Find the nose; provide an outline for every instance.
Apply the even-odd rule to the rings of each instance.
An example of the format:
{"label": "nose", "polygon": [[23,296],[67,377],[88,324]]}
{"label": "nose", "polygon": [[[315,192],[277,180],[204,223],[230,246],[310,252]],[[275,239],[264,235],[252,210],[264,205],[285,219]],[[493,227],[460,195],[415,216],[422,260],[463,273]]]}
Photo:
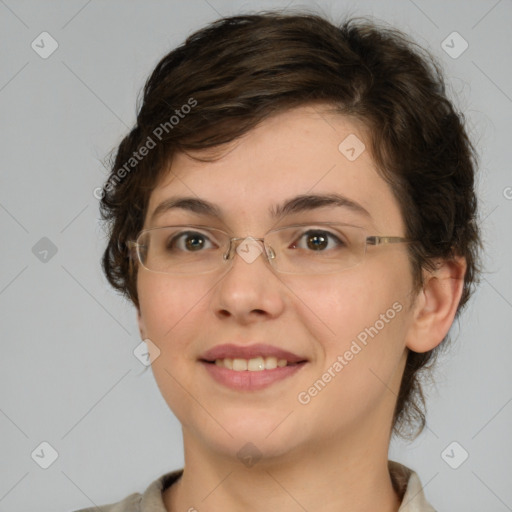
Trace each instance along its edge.
{"label": "nose", "polygon": [[225,319],[229,318],[243,324],[248,324],[266,319],[276,318],[283,312],[285,304],[284,287],[272,270],[268,261],[262,239],[247,237],[242,239],[233,239],[227,257],[231,259],[230,268],[217,285],[212,295],[212,306],[217,316]]}

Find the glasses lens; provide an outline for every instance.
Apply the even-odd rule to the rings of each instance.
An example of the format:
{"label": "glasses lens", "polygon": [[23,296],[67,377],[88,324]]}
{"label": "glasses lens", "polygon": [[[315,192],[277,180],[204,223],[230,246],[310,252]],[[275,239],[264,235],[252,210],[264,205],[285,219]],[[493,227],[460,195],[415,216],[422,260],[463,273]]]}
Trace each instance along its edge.
{"label": "glasses lens", "polygon": [[267,244],[274,250],[274,257],[271,262],[275,269],[279,272],[297,274],[327,274],[341,271],[356,265],[364,258],[366,234],[363,229],[355,226],[325,223],[327,224],[292,226],[275,230],[268,234],[266,238]]}
{"label": "glasses lens", "polygon": [[139,257],[142,265],[150,271],[173,274],[198,274],[212,270],[222,265],[223,260],[222,255],[227,243],[226,235],[221,231],[210,228],[204,228],[192,226],[168,226],[170,227],[155,228],[142,232],[138,240]]}

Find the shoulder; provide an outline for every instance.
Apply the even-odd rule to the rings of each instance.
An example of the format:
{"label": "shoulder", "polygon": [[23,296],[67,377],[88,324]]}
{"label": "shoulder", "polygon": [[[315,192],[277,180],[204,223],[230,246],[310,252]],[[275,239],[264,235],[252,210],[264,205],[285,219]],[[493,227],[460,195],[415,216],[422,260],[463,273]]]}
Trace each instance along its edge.
{"label": "shoulder", "polygon": [[114,503],[109,504],[98,507],[95,506],[88,508],[77,510],[76,512],[140,512],[140,505],[142,497],[142,493],[133,493],[128,496],[121,501]]}
{"label": "shoulder", "polygon": [[94,506],[74,511],[77,512],[167,512],[164,505],[162,493],[166,489],[179,479],[183,472],[183,469],[164,474],[152,482],[143,493],[136,492],[129,495],[120,501],[113,503],[100,506]]}

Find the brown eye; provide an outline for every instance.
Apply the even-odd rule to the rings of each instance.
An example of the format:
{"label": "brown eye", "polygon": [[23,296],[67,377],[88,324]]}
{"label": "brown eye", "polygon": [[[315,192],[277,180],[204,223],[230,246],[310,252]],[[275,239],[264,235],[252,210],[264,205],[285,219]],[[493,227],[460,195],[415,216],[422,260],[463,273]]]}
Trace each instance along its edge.
{"label": "brown eye", "polygon": [[191,236],[187,236],[185,239],[185,245],[188,251],[189,250],[195,251],[204,247],[205,243],[205,239],[203,236],[197,235],[193,235]]}
{"label": "brown eye", "polygon": [[309,230],[300,236],[299,241],[294,243],[292,247],[297,248],[308,249],[312,251],[323,251],[330,248],[338,248],[344,245],[344,244],[337,236],[330,232],[323,230]]}
{"label": "brown eye", "polygon": [[307,247],[313,250],[320,250],[325,249],[328,245],[328,238],[323,234],[309,234],[307,238]]}
{"label": "brown eye", "polygon": [[200,251],[204,248],[211,248],[212,244],[206,235],[196,232],[186,231],[172,237],[167,244],[167,249],[171,250],[175,249],[188,252],[196,252]]}

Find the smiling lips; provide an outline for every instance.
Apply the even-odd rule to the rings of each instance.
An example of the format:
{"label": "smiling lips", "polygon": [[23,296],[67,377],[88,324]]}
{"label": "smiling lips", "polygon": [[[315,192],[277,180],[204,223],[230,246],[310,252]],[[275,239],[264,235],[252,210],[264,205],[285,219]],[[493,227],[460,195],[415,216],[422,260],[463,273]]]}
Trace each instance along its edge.
{"label": "smiling lips", "polygon": [[216,381],[233,389],[249,391],[262,389],[293,374],[307,363],[307,359],[279,348],[263,344],[256,344],[248,346],[243,346],[231,344],[225,344],[214,347],[203,354],[200,359],[209,373]]}

